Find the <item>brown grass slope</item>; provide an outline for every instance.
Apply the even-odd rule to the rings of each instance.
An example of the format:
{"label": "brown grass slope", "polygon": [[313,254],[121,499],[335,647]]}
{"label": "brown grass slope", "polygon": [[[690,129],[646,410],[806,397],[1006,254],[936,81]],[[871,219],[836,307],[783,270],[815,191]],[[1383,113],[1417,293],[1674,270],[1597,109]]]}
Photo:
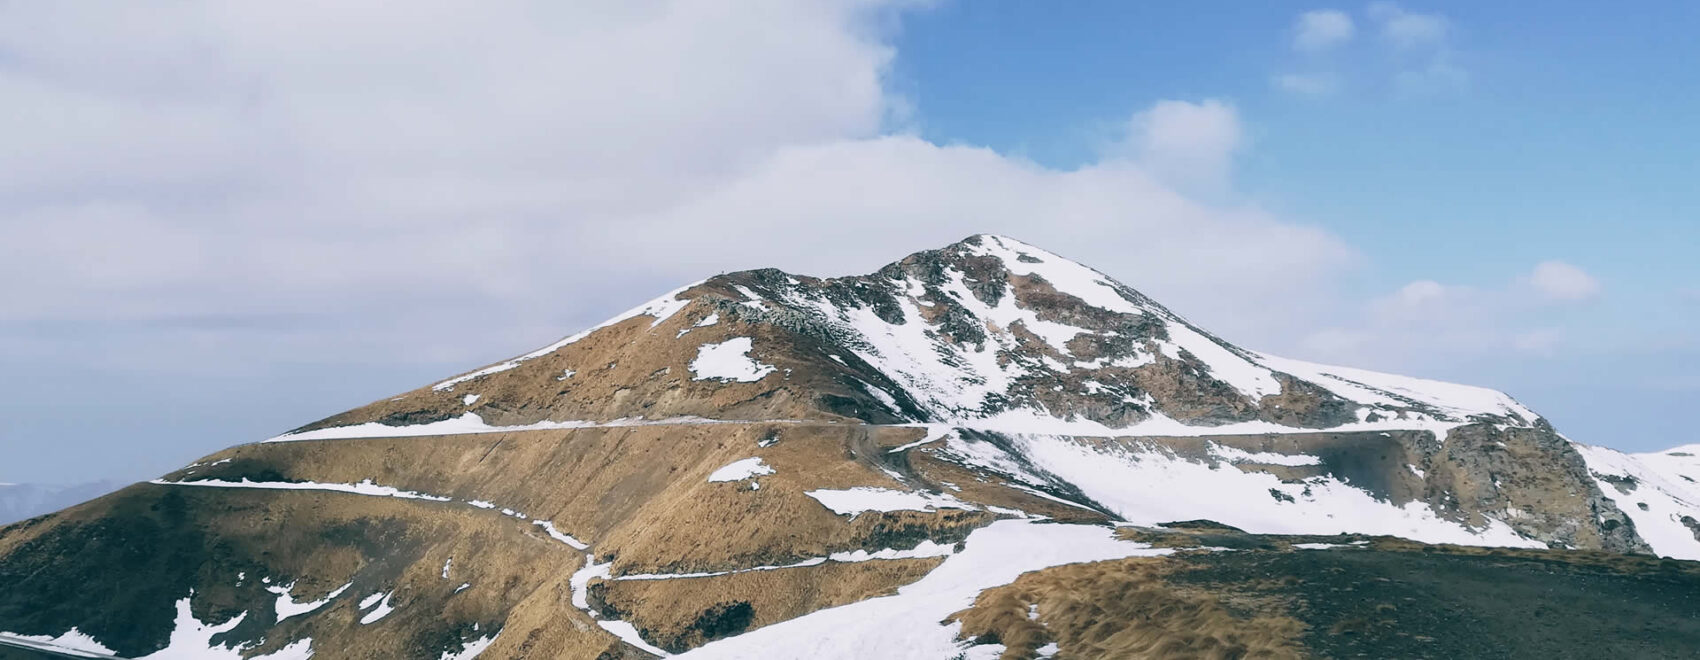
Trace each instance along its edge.
{"label": "brown grass slope", "polygon": [[[562,588],[581,557],[558,551],[559,544],[518,520],[440,503],[307,492],[226,491],[142,484],[68,511],[0,530],[0,627],[16,633],[56,635],[74,625],[126,657],[138,657],[163,647],[172,628],[174,604],[193,590],[192,613],[204,622],[220,623],[247,612],[246,619],[223,639],[231,642],[269,640],[254,647],[255,654],[271,651],[294,639],[313,638],[317,658],[433,657],[487,631],[502,629],[532,608],[559,609],[537,597]],[[577,614],[569,608],[551,615],[556,650],[621,649],[616,639],[593,627],[575,631],[566,621]],[[264,590],[271,585],[294,584],[292,595],[299,601],[319,599],[347,583],[353,586],[319,610],[274,624],[275,595]],[[356,601],[377,592],[393,592],[394,613],[370,626],[360,625]],[[449,557],[459,557],[447,580],[440,573]]]}
{"label": "brown grass slope", "polygon": [[[996,518],[992,513],[954,509],[837,515],[806,494],[806,490],[863,486],[942,489],[940,478],[962,480],[963,494],[1045,515],[1101,520],[1103,516],[972,478],[950,464],[887,451],[919,438],[923,429],[828,423],[761,423],[622,427],[430,437],[263,443],[236,447],[166,476],[165,481],[358,483],[364,481],[452,501],[389,498],[336,492],[142,484],[71,510],[0,530],[0,630],[54,636],[74,626],[125,654],[142,655],[161,646],[171,627],[173,604],[194,589],[195,615],[214,623],[247,611],[248,619],[227,638],[230,643],[272,640],[257,652],[310,636],[320,657],[372,657],[381,648],[425,658],[497,629],[504,633],[484,657],[585,657],[638,652],[619,643],[571,604],[570,578],[585,554],[549,537],[533,520],[544,520],[589,544],[598,562],[612,562],[612,574],[722,571],[787,564],[840,551],[910,548],[924,540],[951,544]],[[729,634],[893,590],[924,575],[937,559],[824,565],[699,579],[597,583],[597,605],[605,614],[631,620],[650,641],[680,650]],[[316,599],[351,581],[352,588],[320,610],[272,626],[272,595],[259,578],[295,584],[296,600]],[[709,483],[708,474],[722,465],[756,455],[776,471],[750,482]],[[394,591],[397,611],[372,626],[359,626],[355,602],[372,593]],[[440,574],[449,557],[455,557],[447,580]]]}
{"label": "brown grass slope", "polygon": [[[1180,550],[1180,554],[1064,566],[1028,573],[1011,584],[982,592],[972,608],[957,614],[965,641],[1004,644],[1003,660],[1036,658],[1036,648],[1056,643],[1058,659],[1135,658],[1630,658],[1691,658],[1700,647],[1700,563],[1603,552],[1505,549],[1431,545],[1384,537],[1307,537],[1252,535],[1204,521],[1156,529],[1124,528],[1124,537]],[[1298,543],[1328,546],[1309,550]]]}

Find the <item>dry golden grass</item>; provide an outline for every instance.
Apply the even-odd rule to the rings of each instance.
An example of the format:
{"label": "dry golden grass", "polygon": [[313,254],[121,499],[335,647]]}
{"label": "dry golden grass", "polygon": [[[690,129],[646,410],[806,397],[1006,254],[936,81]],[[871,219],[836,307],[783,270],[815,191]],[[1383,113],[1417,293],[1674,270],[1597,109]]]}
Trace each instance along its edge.
{"label": "dry golden grass", "polygon": [[[584,555],[544,536],[540,527],[501,514],[500,507],[522,512],[591,544],[599,561],[613,561],[613,574],[717,571],[789,563],[851,549],[909,548],[925,538],[949,544],[997,518],[996,514],[965,510],[870,512],[855,516],[837,515],[803,492],[810,489],[867,486],[909,489],[929,478],[903,463],[889,463],[882,447],[914,437],[919,429],[855,424],[760,423],[617,427],[433,437],[268,443],[234,448],[208,458],[230,462],[169,475],[169,480],[211,478],[355,483],[364,480],[456,500],[443,503],[307,491],[262,491],[149,486],[209,496],[331,508],[354,520],[377,511],[415,511],[411,519],[450,517],[497,525],[488,531],[446,531],[418,561],[419,580],[443,581],[436,573],[449,556],[481,556],[475,586],[446,604],[446,617],[482,612],[495,583],[508,621],[489,657],[593,657],[624,648],[571,608],[568,579]],[[681,648],[703,642],[694,625],[722,597],[750,603],[752,628],[889,591],[923,576],[937,559],[837,565],[679,581],[603,583],[615,608],[658,641]],[[308,534],[318,523],[303,523],[300,544],[280,536],[267,551],[341,566],[346,563]],[[759,477],[759,490],[744,482],[709,483],[708,474],[722,465],[757,455],[776,472]],[[536,543],[558,566],[503,560],[499,553],[484,562],[480,544]],[[1037,498],[991,484],[973,484],[973,492],[1002,493],[1000,501],[1028,505]],[[341,585],[330,575],[301,582],[302,593],[317,594]],[[727,595],[693,589],[724,581]],[[891,477],[888,468],[912,474],[908,485]],[[467,500],[494,502],[498,510],[472,508]],[[462,560],[457,558],[452,581],[461,579]]]}
{"label": "dry golden grass", "polygon": [[[343,483],[372,479],[379,484],[462,500],[483,500],[553,522],[559,529],[592,544],[599,557],[613,557],[616,573],[717,571],[796,560],[862,547],[883,525],[922,525],[944,530],[978,527],[993,520],[990,514],[954,511],[875,513],[855,517],[837,515],[806,495],[805,490],[867,486],[909,489],[875,466],[883,453],[874,447],[884,434],[913,434],[917,429],[845,424],[760,423],[622,427],[435,437],[275,443],[242,446],[209,457],[233,462],[195,472],[187,478],[226,478],[270,474],[268,478]],[[759,457],[776,472],[759,478],[759,490],[745,482],[708,483],[707,476],[720,466],[749,457]],[[775,437],[779,442],[760,448],[757,442]]]}
{"label": "dry golden grass", "polygon": [[[747,323],[739,317],[755,313],[736,304],[744,298],[731,278],[715,278],[681,294],[694,300],[662,322],[642,315],[596,330],[578,341],[513,367],[440,390],[427,386],[326,418],[302,428],[350,425],[376,421],[412,424],[455,417],[472,410],[493,425],[519,425],[546,419],[606,421],[623,418],[659,419],[692,415],[717,419],[852,421],[846,414],[865,413],[870,422],[897,421],[855,382],[879,382],[883,377],[827,358],[833,349],[806,333],[766,322]],[[753,383],[695,379],[690,367],[701,345],[749,336],[755,345],[750,357],[776,368],[776,373]],[[695,326],[712,315],[718,320],[710,326]],[[472,405],[463,402],[467,393],[480,395]]]}
{"label": "dry golden grass", "polygon": [[[1025,660],[1035,657],[1037,648],[1054,641],[1060,646],[1059,658],[1196,658],[1212,660],[1234,660],[1246,658],[1281,659],[1305,657],[1299,639],[1305,627],[1300,622],[1282,613],[1278,604],[1236,597],[1232,608],[1225,605],[1225,595],[1177,586],[1164,578],[1181,565],[1167,558],[1136,558],[1123,560],[1069,565],[1026,574],[1011,584],[982,592],[972,607],[953,616],[962,623],[962,637],[1006,645],[1002,660]],[[1257,614],[1241,615],[1248,605],[1260,606]]]}
{"label": "dry golden grass", "polygon": [[[71,593],[102,592],[95,585],[113,584],[123,600],[95,608],[77,603],[72,609],[111,617],[111,627],[90,632],[104,638],[138,616],[168,616],[174,602],[194,589],[193,614],[213,624],[247,612],[236,640],[266,638],[255,652],[269,652],[292,640],[312,638],[315,657],[329,660],[435,654],[445,645],[479,636],[472,629],[507,632],[518,641],[546,632],[535,644],[542,657],[597,657],[582,650],[618,647],[618,639],[590,624],[588,616],[572,608],[538,607],[539,596],[563,592],[583,557],[525,522],[465,505],[308,491],[266,491],[178,487],[143,484],[45,520],[23,534],[8,533],[0,541],[0,560],[48,562],[42,569],[58,573],[52,562],[80,562],[82,583],[62,582]],[[264,587],[288,584],[295,601],[314,601],[347,584],[351,587],[309,616],[291,617],[272,627],[270,612],[275,596]],[[9,556],[19,545],[52,533],[86,540],[80,554]],[[358,601],[379,592],[390,593],[395,612],[371,625],[361,625]],[[112,518],[154,522],[115,528],[102,525]],[[106,567],[139,560],[145,563],[108,575]],[[455,558],[447,579],[441,573],[450,556]]]}

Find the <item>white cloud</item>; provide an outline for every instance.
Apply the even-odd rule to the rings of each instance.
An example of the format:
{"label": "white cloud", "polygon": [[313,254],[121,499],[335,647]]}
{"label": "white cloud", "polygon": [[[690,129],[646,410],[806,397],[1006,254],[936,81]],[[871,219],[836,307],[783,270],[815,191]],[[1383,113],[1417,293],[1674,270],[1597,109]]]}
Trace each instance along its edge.
{"label": "white cloud", "polygon": [[1293,30],[1293,48],[1303,52],[1320,52],[1349,42],[1355,34],[1355,26],[1350,16],[1339,10],[1312,10],[1301,14],[1296,21]]}
{"label": "white cloud", "polygon": [[1219,192],[1228,186],[1235,155],[1243,148],[1243,129],[1236,109],[1221,100],[1209,99],[1198,103],[1176,100],[1160,101],[1150,108],[1134,114],[1129,123],[1125,142],[1119,145],[1116,153],[1131,159],[1165,182],[1191,191]]}
{"label": "white cloud", "polygon": [[1400,371],[1432,369],[1436,364],[1447,364],[1449,369],[1464,369],[1480,359],[1520,354],[1531,357],[1554,357],[1572,338],[1575,324],[1587,320],[1552,302],[1575,302],[1600,295],[1600,284],[1581,270],[1560,261],[1540,262],[1529,273],[1494,286],[1483,287],[1417,280],[1367,302],[1357,314],[1348,314],[1342,323],[1310,334],[1297,343],[1301,351],[1315,359]]}
{"label": "white cloud", "polygon": [[[823,275],[868,271],[891,259],[984,230],[1013,234],[1105,270],[1229,338],[1257,348],[1281,348],[1346,301],[1335,288],[1360,257],[1333,234],[1246,203],[1220,203],[1246,139],[1240,115],[1226,101],[1165,101],[1133,114],[1124,139],[1098,163],[1058,170],[973,145],[938,145],[892,130],[913,109],[887,85],[893,18],[921,1],[835,0],[524,2],[371,1],[242,3],[184,0],[162,5],[0,2],[0,246],[0,348],[18,395],[54,396],[42,381],[115,382],[111,409],[135,408],[122,424],[178,423],[167,405],[133,392],[166,389],[218,397],[210,432],[161,434],[142,460],[174,461],[244,437],[227,433],[228,422],[287,425],[348,403],[302,395],[326,389],[325,372],[372,374],[361,387],[384,388],[537,346],[685,281],[721,271],[769,265]],[[1474,345],[1559,348],[1506,309],[1532,296],[1432,283],[1407,287],[1306,340],[1312,352],[1371,367]],[[82,442],[54,416],[16,419],[64,435],[63,453],[36,461],[83,465],[101,440]],[[1419,29],[1374,25],[1400,43],[1433,42]],[[1322,90],[1324,78],[1292,79],[1293,91]],[[1418,72],[1431,65],[1413,49],[1398,56]],[[294,404],[225,385],[272,389]]]}
{"label": "white cloud", "polygon": [[[1119,151],[1078,170],[1053,170],[986,149],[939,145],[890,132],[888,121],[906,106],[885,87],[890,17],[910,2],[773,2],[419,3],[400,13],[385,3],[177,3],[165,8],[99,10],[66,3],[0,4],[0,137],[0,243],[32,246],[0,262],[0,322],[108,322],[210,316],[316,315],[336,323],[303,323],[265,341],[280,354],[330,362],[434,359],[472,362],[546,340],[684,281],[731,269],[771,266],[818,274],[865,272],[904,254],[990,230],[1018,235],[1108,271],[1229,333],[1245,336],[1300,317],[1356,255],[1333,235],[1248,206],[1205,203],[1183,191],[1226,188],[1243,139],[1238,114],[1223,101],[1164,101],[1136,114]],[[125,359],[208,367],[231,362],[125,345]],[[239,350],[227,331],[223,339],[187,342],[180,350]],[[92,361],[114,354],[86,344],[50,353]]]}
{"label": "white cloud", "polygon": [[1393,2],[1372,2],[1368,8],[1368,16],[1380,25],[1380,33],[1383,40],[1397,49],[1413,49],[1439,47],[1445,43],[1450,29],[1449,22],[1444,16],[1437,14],[1420,14],[1407,11]]}
{"label": "white cloud", "polygon": [[1383,314],[1390,316],[1406,317],[1430,312],[1442,305],[1455,301],[1459,298],[1469,294],[1467,289],[1446,286],[1432,280],[1420,280],[1409,283],[1390,296],[1377,301],[1376,304]]}
{"label": "white cloud", "polygon": [[1600,294],[1602,287],[1598,280],[1583,270],[1573,265],[1560,261],[1553,260],[1539,263],[1526,278],[1526,282],[1531,286],[1537,294],[1549,301],[1572,302],[1590,299]]}
{"label": "white cloud", "polygon": [[[1392,2],[1381,1],[1368,4],[1365,14],[1381,45],[1393,53],[1386,62],[1362,66],[1359,74],[1390,78],[1392,89],[1397,95],[1407,97],[1428,96],[1457,92],[1467,88],[1471,77],[1453,46],[1451,21],[1443,15],[1411,12]],[[1295,50],[1312,55],[1341,47],[1353,39],[1357,28],[1348,14],[1334,10],[1315,10],[1300,15],[1291,31]],[[1338,70],[1314,70],[1307,72],[1289,72],[1272,75],[1269,82],[1276,90],[1292,94],[1315,97],[1335,95],[1344,88],[1344,79]]]}
{"label": "white cloud", "polygon": [[[143,8],[97,8],[60,3],[0,5],[0,140],[0,241],[39,248],[0,261],[6,299],[0,317],[17,318],[359,308],[358,299],[430,290],[449,297],[521,293],[562,270],[539,262],[537,237],[561,238],[561,229],[666,207],[709,189],[783,145],[877,135],[892,100],[881,80],[892,53],[876,25],[888,6],[877,2],[415,3],[402,12],[385,3],[238,4],[208,1]],[[568,254],[588,247],[555,243]]]}
{"label": "white cloud", "polygon": [[[1211,320],[1225,333],[1258,333],[1325,297],[1326,281],[1355,262],[1355,253],[1335,237],[1318,229],[1291,223],[1251,207],[1219,207],[1201,203],[1171,189],[1135,162],[1113,159],[1071,171],[1048,169],[982,148],[937,145],[906,135],[787,148],[737,182],[632,226],[610,227],[592,241],[621,253],[641,251],[655,266],[700,273],[728,263],[772,265],[796,272],[835,274],[867,272],[910,250],[940,246],[978,231],[1006,233],[1101,269],[1187,313]],[[1254,304],[1273,297],[1288,301],[1280,309]]]}
{"label": "white cloud", "polygon": [[1442,15],[1409,12],[1393,2],[1374,2],[1369,5],[1367,13],[1372,21],[1378,24],[1381,42],[1397,54],[1398,69],[1393,77],[1394,89],[1402,96],[1425,96],[1458,92],[1466,88],[1471,80],[1468,70],[1458,62],[1458,57],[1452,45],[1451,21]]}
{"label": "white cloud", "polygon": [[1297,73],[1281,74],[1271,77],[1271,84],[1281,91],[1308,96],[1326,96],[1338,93],[1343,86],[1340,77],[1336,74],[1325,72],[1317,73]]}

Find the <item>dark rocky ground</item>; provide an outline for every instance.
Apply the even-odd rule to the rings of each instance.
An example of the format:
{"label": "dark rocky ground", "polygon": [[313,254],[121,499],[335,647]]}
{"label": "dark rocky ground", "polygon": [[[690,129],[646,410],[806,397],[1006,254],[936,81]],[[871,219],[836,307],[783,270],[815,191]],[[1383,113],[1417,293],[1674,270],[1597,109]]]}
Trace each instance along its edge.
{"label": "dark rocky ground", "polygon": [[[1700,658],[1700,563],[1598,552],[1495,549],[1422,544],[1397,539],[1268,537],[1224,531],[1198,539],[1205,545],[1246,548],[1238,551],[1185,553],[1175,559],[1184,565],[1169,575],[1174,584],[1237,596],[1228,602],[1282,602],[1285,613],[1306,625],[1301,644],[1318,658]],[[1325,550],[1291,549],[1290,543],[1308,541],[1341,544]]]}

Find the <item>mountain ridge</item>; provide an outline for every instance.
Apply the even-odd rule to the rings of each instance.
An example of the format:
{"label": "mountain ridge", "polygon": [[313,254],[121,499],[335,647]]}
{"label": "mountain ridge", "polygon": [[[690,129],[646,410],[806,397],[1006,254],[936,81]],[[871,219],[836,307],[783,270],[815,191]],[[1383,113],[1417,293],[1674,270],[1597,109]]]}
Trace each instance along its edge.
{"label": "mountain ridge", "polygon": [[[830,338],[828,356],[895,403],[892,420],[919,422],[972,422],[988,418],[1011,393],[984,387],[988,380],[1008,381],[1048,370],[1117,374],[1159,362],[1158,354],[1195,371],[1189,385],[1225,394],[1208,405],[1162,401],[1158,411],[1189,425],[1218,426],[1239,421],[1270,421],[1295,428],[1327,429],[1339,425],[1341,407],[1378,407],[1390,417],[1423,415],[1446,421],[1462,421],[1472,415],[1498,416],[1525,427],[1539,417],[1505,394],[1488,389],[1309,363],[1246,351],[1205,332],[1144,295],[1093,270],[1006,237],[976,235],[945,248],[917,253],[868,275],[821,279],[762,269],[726,274],[681,287],[594,327],[533,352],[436,383],[428,390],[447,400],[464,383],[512,377],[511,372],[559,353],[603,330],[649,315],[649,330],[688,310],[709,309],[702,318],[746,323],[789,334],[788,340]],[[1259,398],[1282,393],[1281,378],[1305,378],[1316,410],[1301,412],[1279,408],[1266,420],[1251,412]],[[1136,409],[1130,417],[1089,407],[1066,411],[1066,421],[1090,418],[1099,433],[1122,433],[1147,413]],[[921,333],[934,333],[948,342],[900,334],[908,318],[918,318]],[[432,418],[432,410],[394,412],[396,422]],[[932,351],[941,352],[948,374],[927,373]],[[297,429],[308,430],[345,421],[358,409]],[[934,391],[962,388],[969,392],[945,401]],[[1385,381],[1380,386],[1352,381],[1348,374]],[[859,359],[874,371],[852,369],[845,358]],[[985,361],[1012,358],[1023,362],[1014,368]],[[1303,427],[1291,421],[1336,421]],[[995,329],[990,335],[972,321],[983,321]],[[910,382],[867,383],[897,377]],[[610,421],[591,414],[584,421]],[[681,328],[676,340],[695,328]],[[425,388],[401,396],[418,396]]]}
{"label": "mountain ridge", "polygon": [[[97,501],[0,529],[0,576],[19,587],[0,599],[0,631],[52,640],[74,631],[128,656],[186,648],[243,657],[358,657],[396,648],[421,657],[550,653],[564,657],[741,656],[755,640],[787,640],[774,657],[808,657],[823,641],[899,630],[917,648],[959,648],[958,627],[934,625],[1006,575],[1065,563],[1166,555],[1127,534],[1200,518],[1255,534],[1392,536],[1430,543],[1600,550],[1700,559],[1700,459],[1685,450],[1636,455],[1570,442],[1534,411],[1493,390],[1279,358],[1238,348],[1099,272],[1005,236],[979,235],[906,257],[869,275],[821,279],[764,269],[718,275],[686,286],[546,347],[314,422],[260,443],[237,446]],[[887,630],[853,626],[821,636],[831,608],[900,602],[913,616]],[[129,585],[111,600],[72,590],[82,579]],[[179,638],[179,632],[227,626],[205,638]]]}

